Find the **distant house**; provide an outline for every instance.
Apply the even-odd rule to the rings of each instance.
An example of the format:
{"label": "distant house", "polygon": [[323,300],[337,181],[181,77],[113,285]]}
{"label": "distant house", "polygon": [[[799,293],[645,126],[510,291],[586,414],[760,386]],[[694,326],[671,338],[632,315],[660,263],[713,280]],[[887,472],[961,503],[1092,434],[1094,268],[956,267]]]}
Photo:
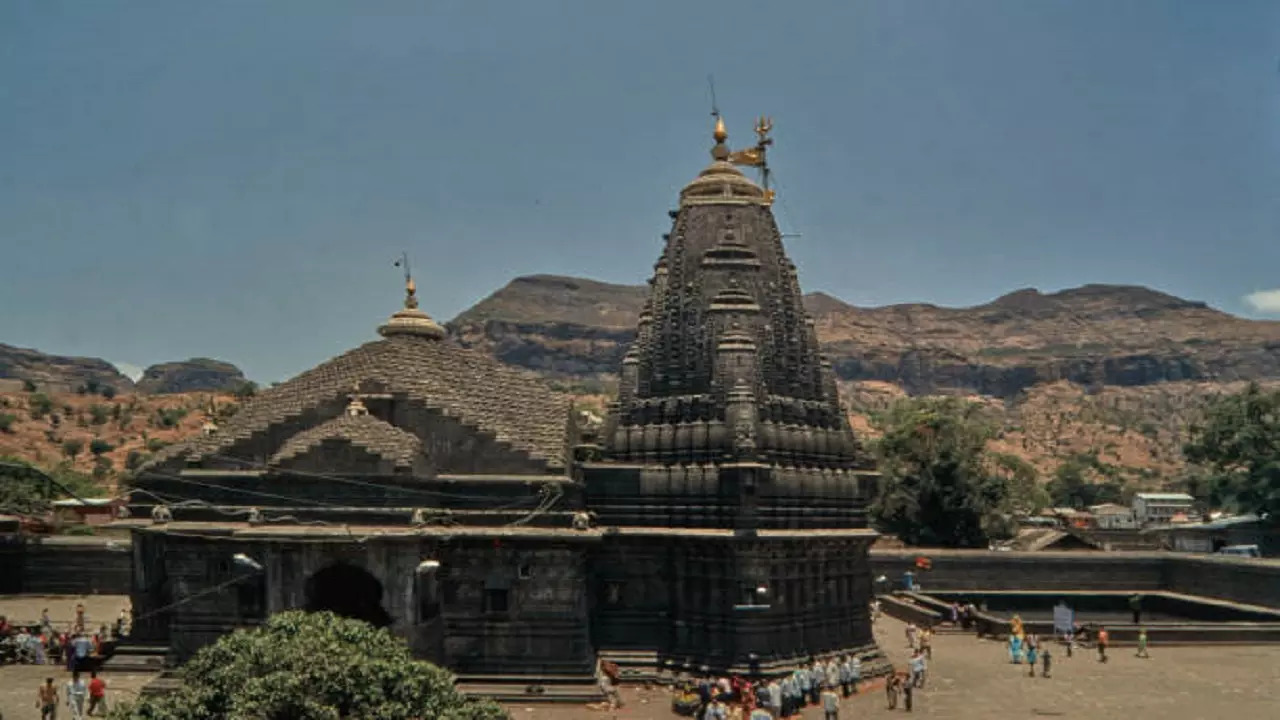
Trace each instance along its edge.
{"label": "distant house", "polygon": [[1264,556],[1271,557],[1280,555],[1280,531],[1264,522],[1256,515],[1249,514],[1222,518],[1202,523],[1192,523],[1171,527],[1164,531],[1167,546],[1176,552],[1213,553],[1225,547],[1237,545],[1257,545]]}
{"label": "distant house", "polygon": [[99,525],[110,522],[114,519],[117,508],[125,503],[121,500],[110,498],[95,499],[91,498],[82,500],[78,499],[70,499],[58,500],[52,503],[56,520],[60,525],[77,524]]}
{"label": "distant house", "polygon": [[1132,500],[1133,513],[1139,526],[1162,525],[1171,524],[1174,520],[1175,516],[1182,515],[1184,519],[1192,515],[1194,500],[1190,495],[1183,493],[1136,493]]}
{"label": "distant house", "polygon": [[1089,506],[1089,511],[1093,516],[1093,526],[1102,530],[1116,530],[1137,529],[1139,525],[1133,509],[1122,505],[1111,503]]}

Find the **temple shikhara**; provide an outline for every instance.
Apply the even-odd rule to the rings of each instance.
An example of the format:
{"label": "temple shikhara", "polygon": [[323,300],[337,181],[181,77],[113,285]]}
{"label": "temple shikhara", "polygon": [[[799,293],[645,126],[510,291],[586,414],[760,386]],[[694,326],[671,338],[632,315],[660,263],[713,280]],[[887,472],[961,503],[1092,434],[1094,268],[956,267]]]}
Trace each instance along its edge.
{"label": "temple shikhara", "polygon": [[[711,163],[681,191],[633,344],[622,362],[618,394],[601,419],[535,378],[458,344],[418,306],[411,277],[403,307],[377,329],[381,337],[262,392],[223,425],[165,451],[135,475],[127,525],[134,530],[133,641],[164,645],[179,662],[225,633],[290,608],[329,610],[384,626],[406,639],[417,655],[453,669],[465,682],[529,684],[547,678],[591,678],[604,658],[637,679],[681,671],[780,673],[820,655],[851,653],[878,660],[867,609],[872,593],[867,551],[877,535],[865,523],[876,475],[849,425],[773,215],[765,157],[770,123],[760,120],[756,147],[733,153],[718,117]],[[766,169],[761,184],[743,174],[742,165]]]}

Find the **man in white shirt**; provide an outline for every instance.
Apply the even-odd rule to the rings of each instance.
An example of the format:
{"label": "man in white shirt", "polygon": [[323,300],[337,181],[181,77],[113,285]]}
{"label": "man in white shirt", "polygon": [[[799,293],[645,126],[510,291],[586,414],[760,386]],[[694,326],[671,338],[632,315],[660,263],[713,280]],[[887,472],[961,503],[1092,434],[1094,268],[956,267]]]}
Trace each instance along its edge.
{"label": "man in white shirt", "polygon": [[67,703],[73,720],[82,720],[88,696],[88,688],[85,682],[81,678],[79,672],[73,672],[72,678],[67,685]]}

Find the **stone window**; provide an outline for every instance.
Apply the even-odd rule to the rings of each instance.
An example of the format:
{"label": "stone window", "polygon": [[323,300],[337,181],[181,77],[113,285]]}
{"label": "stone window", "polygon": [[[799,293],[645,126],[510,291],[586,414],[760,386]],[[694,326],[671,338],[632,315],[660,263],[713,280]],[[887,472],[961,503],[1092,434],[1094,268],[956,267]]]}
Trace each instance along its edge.
{"label": "stone window", "polygon": [[532,570],[531,565],[527,563],[523,563],[518,566],[517,573],[517,577],[522,580],[526,580],[532,578]]}

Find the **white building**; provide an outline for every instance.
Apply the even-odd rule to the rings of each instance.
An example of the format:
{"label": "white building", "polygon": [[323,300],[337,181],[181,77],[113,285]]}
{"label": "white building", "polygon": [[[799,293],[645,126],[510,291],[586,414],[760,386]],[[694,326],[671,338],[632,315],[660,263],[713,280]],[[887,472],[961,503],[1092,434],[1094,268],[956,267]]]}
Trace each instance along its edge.
{"label": "white building", "polygon": [[1142,526],[1170,524],[1176,514],[1186,516],[1191,514],[1194,500],[1190,495],[1183,493],[1136,493],[1132,500],[1133,512],[1138,523]]}
{"label": "white building", "polygon": [[1139,525],[1133,509],[1122,505],[1107,503],[1088,507],[1090,512],[1093,516],[1096,529],[1109,530],[1137,529]]}

